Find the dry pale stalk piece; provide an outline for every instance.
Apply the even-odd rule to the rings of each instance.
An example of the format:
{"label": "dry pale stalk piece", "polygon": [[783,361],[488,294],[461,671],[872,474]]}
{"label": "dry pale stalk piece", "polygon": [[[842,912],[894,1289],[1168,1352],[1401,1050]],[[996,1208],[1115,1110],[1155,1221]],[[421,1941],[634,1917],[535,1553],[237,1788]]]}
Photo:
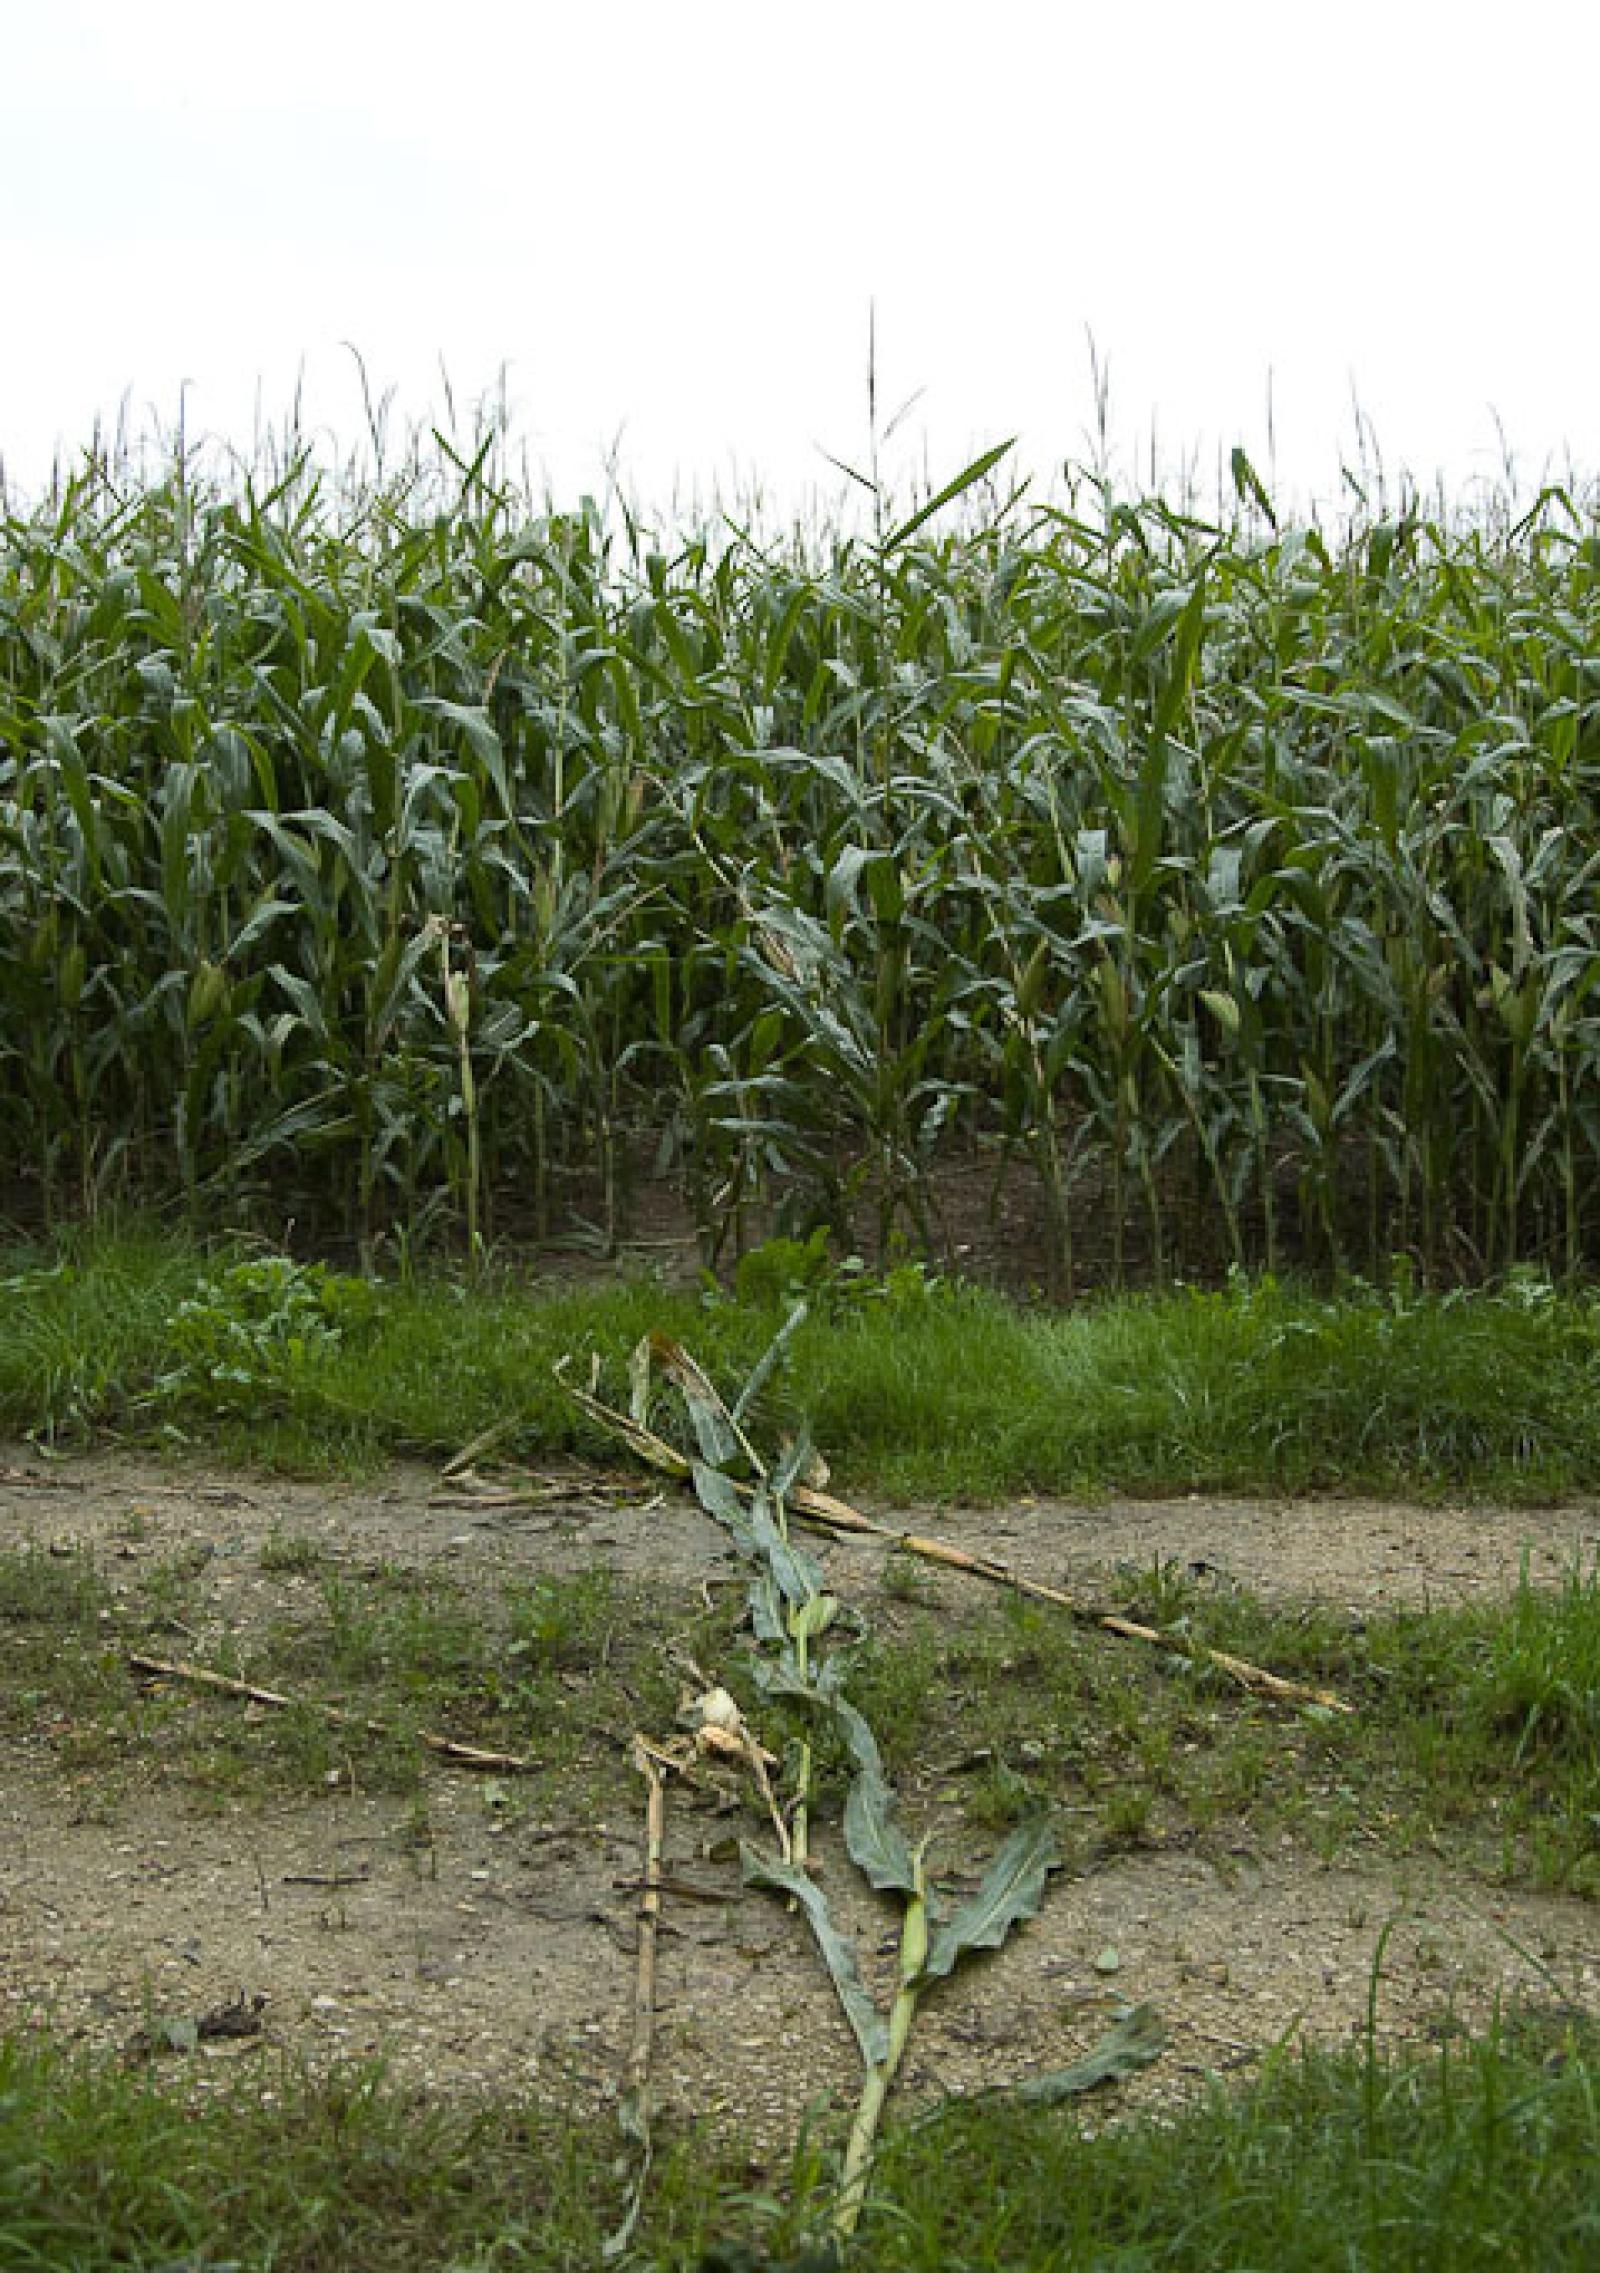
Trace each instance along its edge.
{"label": "dry pale stalk piece", "polygon": [[659,1926],[665,1885],[664,1863],[667,1773],[681,1769],[685,1761],[636,1732],[631,1757],[647,1788],[643,1869],[639,1900],[639,1929],[630,2044],[622,2075],[618,2109],[619,2128],[636,2149],[637,2161],[621,2223],[602,2245],[602,2257],[608,2262],[625,2253],[640,2216],[652,2162],[650,2082],[653,2051]]}
{"label": "dry pale stalk piece", "polygon": [[[185,1661],[168,1661],[130,1652],[126,1660],[133,1670],[154,1677],[181,1681],[278,1710],[307,1706],[333,1725],[352,1728],[373,1736],[388,1736],[395,1733],[390,1723],[351,1714],[340,1708],[313,1700],[304,1700],[235,1679]],[[536,1773],[542,1764],[525,1756],[476,1747],[427,1731],[416,1731],[414,1741],[435,1754],[465,1767],[507,1773]]]}
{"label": "dry pale stalk piece", "polygon": [[701,1759],[716,1759],[747,1770],[758,1790],[785,1860],[793,1859],[792,1835],[768,1773],[777,1757],[763,1746],[729,1693],[719,1686],[709,1686],[688,1707],[689,1733],[664,1745],[653,1745],[638,1736],[634,1748],[643,1746],[662,1768],[685,1774]]}
{"label": "dry pale stalk piece", "polygon": [[1333,1692],[1292,1681],[1234,1655],[1091,1605],[1048,1583],[1027,1578],[997,1560],[973,1554],[950,1543],[878,1523],[830,1495],[796,1485],[788,1495],[791,1512],[816,1526],[839,1533],[859,1533],[880,1537],[901,1550],[1063,1608],[1074,1617],[1116,1635],[1158,1646],[1189,1661],[1199,1660],[1218,1668],[1248,1690],[1286,1702],[1315,1705],[1324,1710],[1348,1714],[1355,1709]]}
{"label": "dry pale stalk piece", "polygon": [[635,1736],[632,1759],[647,1785],[645,1842],[631,2041],[623,2073],[618,2112],[620,2128],[637,2149],[638,2160],[622,2222],[604,2244],[603,2254],[608,2261],[626,2250],[639,2216],[652,2159],[649,2092],[654,2033],[658,1935],[662,1903],[662,1870],[665,1840],[666,1777],[664,1756],[641,1736]]}
{"label": "dry pale stalk piece", "polygon": [[658,1930],[662,1906],[666,1783],[659,1753],[641,1737],[635,1739],[632,1761],[647,1785],[645,1852],[639,1909],[640,1931],[633,2011],[633,2034],[623,2074],[623,2096],[635,2098],[641,2105],[648,2086],[653,2040]]}
{"label": "dry pale stalk piece", "polygon": [[514,1416],[506,1416],[490,1425],[471,1438],[441,1470],[442,1478],[448,1480],[467,1474],[472,1470],[477,1459],[505,1439],[516,1425]]}

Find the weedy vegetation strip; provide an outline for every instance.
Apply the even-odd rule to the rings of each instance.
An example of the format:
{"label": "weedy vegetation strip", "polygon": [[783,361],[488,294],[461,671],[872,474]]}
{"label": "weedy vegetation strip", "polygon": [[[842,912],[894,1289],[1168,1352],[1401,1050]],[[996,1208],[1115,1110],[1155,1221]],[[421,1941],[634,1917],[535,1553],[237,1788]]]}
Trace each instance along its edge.
{"label": "weedy vegetation strip", "polygon": [[1214,509],[1071,470],[1052,499],[1008,489],[991,451],[909,512],[874,490],[868,526],[653,528],[627,510],[554,512],[523,485],[493,429],[465,449],[428,445],[363,481],[295,443],[242,470],[189,450],[151,467],[93,452],[43,500],[0,506],[0,1179],[55,1216],[138,1195],[214,1220],[340,1224],[365,1243],[590,1226],[615,1239],[642,1154],[682,1191],[709,1258],[733,1252],[770,1202],[864,1250],[942,1238],[940,1163],[971,1153],[1028,1175],[1044,1229],[1039,1275],[1070,1289],[1102,1225],[1114,1273],[1297,1260],[1376,1275],[1397,1250],[1446,1279],[1532,1264],[1570,1281],[1600,1257],[1600,531],[1593,498],[1560,487],[1460,514],[1356,486],[1339,527],[1281,513],[1242,453]]}

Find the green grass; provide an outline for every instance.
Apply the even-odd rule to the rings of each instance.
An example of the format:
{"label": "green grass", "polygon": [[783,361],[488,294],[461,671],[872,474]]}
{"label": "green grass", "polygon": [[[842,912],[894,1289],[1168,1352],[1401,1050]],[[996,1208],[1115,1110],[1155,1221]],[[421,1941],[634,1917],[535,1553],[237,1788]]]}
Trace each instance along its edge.
{"label": "green grass", "polygon": [[[198,1808],[269,1792],[313,1792],[356,1759],[364,1788],[412,1795],[426,1787],[430,1756],[415,1742],[418,1730],[539,1760],[538,1777],[507,1789],[584,1812],[602,1792],[633,1802],[626,1743],[635,1725],[670,1729],[679,1688],[669,1649],[707,1647],[708,1622],[697,1596],[636,1595],[595,1570],[471,1591],[442,1574],[385,1566],[348,1571],[323,1551],[314,1562],[274,1541],[259,1559],[263,1575],[316,1581],[248,1630],[230,1629],[203,1652],[208,1668],[292,1696],[293,1709],[253,1717],[238,1702],[176,1680],[149,1686],[126,1663],[127,1654],[194,1657],[194,1644],[170,1639],[207,1616],[203,1556],[147,1564],[113,1592],[89,1557],[0,1550],[0,1637],[7,1677],[0,1699],[0,1735],[46,1745],[110,1806],[134,1783],[172,1787]],[[330,1723],[321,1706],[384,1725],[383,1735]]]}
{"label": "green grass", "polygon": [[1500,2031],[1486,2041],[1425,2059],[1384,2058],[1364,2049],[1336,2055],[1282,2054],[1243,2096],[1214,2098],[1170,2123],[1143,2122],[1088,2135],[1077,2123],[1011,2111],[960,2112],[902,2136],[881,2174],[878,2206],[862,2234],[861,2259],[886,2273],[1000,2273],[1007,2268],[1074,2266],[1138,2269],[1292,2268],[1294,2273],[1377,2273],[1589,2266],[1600,2249],[1600,2215],[1586,2163],[1600,2139],[1592,2022]]}
{"label": "green grass", "polygon": [[[807,1419],[845,1489],[908,1499],[991,1501],[1025,1491],[1362,1488],[1421,1493],[1446,1489],[1534,1497],[1591,1489],[1600,1473],[1600,1303],[1515,1279],[1503,1291],[1436,1295],[1352,1286],[1335,1298],[1269,1282],[1113,1300],[1055,1314],[902,1271],[882,1283],[821,1290],[765,1400],[770,1423]],[[625,1357],[642,1334],[658,1329],[685,1339],[716,1379],[743,1379],[784,1315],[775,1304],[669,1291],[650,1281],[551,1290],[508,1273],[470,1290],[448,1278],[378,1285],[144,1232],[73,1235],[52,1249],[14,1249],[2,1267],[6,1331],[0,1342],[0,1427],[71,1443],[104,1431],[307,1472],[372,1465],[390,1453],[449,1454],[490,1424],[512,1423],[506,1448],[532,1460],[569,1452],[615,1459],[615,1448],[564,1396],[553,1374],[558,1359],[600,1357],[612,1396],[625,1401]]]}
{"label": "green grass", "polygon": [[[1018,2273],[1080,2265],[1127,2273],[1263,2266],[1305,2273],[1469,2273],[1512,2265],[1529,2273],[1591,2267],[1600,2248],[1593,2174],[1600,2141],[1593,2025],[1556,2013],[1508,2017],[1485,2038],[1421,2055],[1279,2053],[1256,2084],[1164,2117],[1116,2123],[986,2101],[893,2132],[861,2234],[840,2262],[849,2273]],[[108,2273],[130,2267],[266,2273],[545,2273],[597,2266],[621,2201],[609,2124],[532,2104],[420,2105],[365,2071],[314,2081],[290,2072],[251,2073],[189,2100],[152,2074],[113,2069],[16,2039],[0,2042],[0,2260],[20,2273]],[[729,2147],[663,2136],[632,2266],[668,2273],[821,2273],[828,2154],[811,2141],[790,2174],[782,2209]]]}
{"label": "green grass", "polygon": [[1042,1605],[1019,1602],[965,1612],[914,1604],[885,1612],[864,1647],[850,1689],[877,1733],[890,1773],[934,1813],[951,1802],[997,1829],[1041,1807],[1068,1807],[1080,1863],[1122,1846],[1189,1844],[1208,1835],[1261,1842],[1281,1832],[1334,1860],[1357,1838],[1398,1856],[1447,1848],[1466,1874],[1600,1897],[1600,1744],[1595,1735],[1600,1578],[1575,1573],[1561,1589],[1522,1589],[1509,1604],[1377,1617],[1358,1630],[1334,1611],[1269,1609],[1245,1593],[1210,1596],[1159,1571],[1131,1580],[1118,1604],[1196,1645],[1211,1645],[1338,1694],[1356,1709],[1351,1717],[1294,1716],[1260,1702],[1202,1664],[1185,1671],[1146,1652],[1070,1625]]}

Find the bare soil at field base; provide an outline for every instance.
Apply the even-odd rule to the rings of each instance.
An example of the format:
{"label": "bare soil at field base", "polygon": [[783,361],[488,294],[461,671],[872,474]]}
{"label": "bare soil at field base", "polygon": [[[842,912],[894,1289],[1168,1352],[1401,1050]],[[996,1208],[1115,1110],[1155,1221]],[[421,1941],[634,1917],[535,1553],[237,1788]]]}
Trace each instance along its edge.
{"label": "bare soil at field base", "polygon": [[[0,2022],[126,2057],[172,2042],[171,2075],[199,2086],[244,2062],[272,2089],[280,2053],[316,2064],[381,2055],[396,2080],[432,2095],[526,2090],[598,2107],[616,2087],[630,2038],[643,1805],[599,1818],[553,1805],[535,1777],[504,1784],[438,1762],[427,1770],[425,1839],[412,1802],[362,1789],[360,1756],[323,1792],[196,1804],[170,1789],[63,1769],[47,1731],[0,1762]],[[1053,1879],[1040,1917],[926,2003],[902,2086],[902,2102],[924,2102],[1056,2069],[1082,2054],[1124,2004],[1153,2003],[1171,2034],[1160,2062],[1086,2112],[1165,2103],[1214,2073],[1246,2072],[1284,2037],[1349,2038],[1376,2016],[1383,2036],[1414,2041],[1478,2023],[1519,1994],[1600,2011],[1600,1916],[1585,1902],[1485,1884],[1435,1855],[1395,1861],[1374,1838],[1330,1862],[1242,1829],[1237,1837],[1130,1852]],[[202,1610],[163,1654],[206,1663],[224,1639],[258,1642],[318,1581],[261,1559],[273,1540],[315,1541],[337,1567],[436,1570],[469,1590],[596,1566],[681,1589],[732,1573],[722,1533],[674,1491],[595,1492],[573,1471],[525,1506],[491,1504],[411,1466],[358,1486],[284,1482],[113,1455],[45,1466],[20,1448],[0,1457],[0,1545],[90,1551],[111,1583],[135,1591],[140,1570],[203,1547]],[[1104,1601],[1159,1559],[1283,1603],[1321,1599],[1354,1615],[1504,1596],[1524,1568],[1544,1583],[1593,1558],[1600,1510],[1391,1505],[1365,1501],[1221,1501],[1193,1498],[1070,1505],[1033,1501],[989,1511],[869,1511]],[[803,1922],[767,1894],[741,1889],[724,1798],[674,1783],[668,1817],[668,1873],[694,1892],[667,1896],[660,1950],[655,2078],[665,2111],[716,2118],[769,2164],[819,2097],[853,2097],[856,2051]],[[824,1833],[820,1854],[831,1901],[871,1984],[889,1990],[893,1924]],[[886,1568],[882,1545],[851,1541],[818,1547],[838,1591],[872,1611]],[[973,1608],[976,1581],[939,1571],[924,1596],[955,1621]],[[207,2035],[201,2024],[231,2010],[259,2017],[255,2033]],[[945,1843],[950,1861],[975,1861],[969,1834]]]}

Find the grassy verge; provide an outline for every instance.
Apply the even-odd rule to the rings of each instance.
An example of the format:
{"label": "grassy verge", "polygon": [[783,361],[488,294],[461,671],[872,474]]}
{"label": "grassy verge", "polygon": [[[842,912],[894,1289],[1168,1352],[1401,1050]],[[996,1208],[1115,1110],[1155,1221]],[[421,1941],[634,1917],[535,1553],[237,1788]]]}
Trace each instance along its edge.
{"label": "grassy verge", "polygon": [[[1334,1299],[1269,1283],[1119,1300],[1064,1314],[1032,1312],[973,1289],[942,1286],[911,1270],[880,1283],[826,1282],[766,1397],[774,1425],[802,1415],[851,1487],[897,1497],[992,1500],[1020,1491],[1188,1488],[1273,1491],[1335,1486],[1420,1493],[1451,1488],[1536,1497],[1592,1488],[1600,1474],[1600,1304],[1528,1281],[1470,1296],[1350,1288]],[[81,1237],[50,1251],[15,1249],[0,1259],[6,1330],[0,1341],[0,1427],[68,1442],[108,1431],[313,1471],[367,1464],[392,1451],[451,1452],[491,1423],[511,1422],[510,1446],[526,1457],[613,1451],[563,1397],[552,1371],[563,1354],[597,1355],[615,1383],[634,1341],[654,1327],[683,1336],[715,1374],[741,1377],[770,1339],[787,1289],[750,1272],[751,1300],[670,1292],[653,1283],[555,1290],[503,1280],[466,1292],[459,1283],[372,1284],[144,1233]]]}
{"label": "grassy verge", "polygon": [[[1372,2050],[1282,2056],[1255,2085],[1164,2121],[1097,2132],[1076,2117],[993,2103],[958,2108],[892,2136],[864,2228],[840,2263],[890,2273],[984,2273],[1076,2265],[1128,2270],[1292,2265],[1296,2271],[1590,2267],[1600,2247],[1593,2169],[1600,2142],[1592,2050],[1569,2017],[1509,2018],[1481,2041],[1402,2060]],[[373,2074],[241,2080],[187,2104],[141,2072],[114,2071],[19,2041],[0,2043],[0,2255],[8,2266],[101,2273],[120,2267],[273,2268],[273,2273],[414,2273],[445,2266],[482,2273],[597,2266],[619,2200],[613,2141],[604,2131],[534,2105],[433,2108],[406,2099]],[[634,2266],[725,2273],[819,2273],[830,2261],[814,2243],[827,2160],[810,2150],[795,2173],[789,2209],[741,2191],[743,2172],[711,2145],[681,2137],[662,2141]]]}

